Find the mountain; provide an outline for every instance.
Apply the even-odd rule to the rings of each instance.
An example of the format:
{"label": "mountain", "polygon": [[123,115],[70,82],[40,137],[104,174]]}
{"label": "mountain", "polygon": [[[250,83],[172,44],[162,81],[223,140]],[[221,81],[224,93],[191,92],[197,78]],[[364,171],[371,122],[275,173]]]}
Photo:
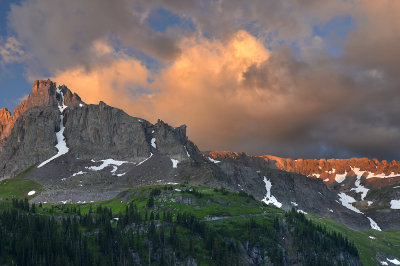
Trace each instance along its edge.
{"label": "mountain", "polygon": [[[272,203],[287,210],[294,207],[306,212],[332,218],[354,229],[372,228],[377,229],[400,228],[400,174],[398,161],[387,162],[363,158],[318,160],[314,159],[300,159],[296,160],[267,155],[261,156],[252,156],[245,153],[238,153],[227,151],[215,151],[205,153],[210,161],[214,161],[226,175],[239,177],[237,183],[245,190],[255,195],[259,198]],[[247,180],[251,178],[260,180],[260,176],[264,177],[265,189],[269,188],[269,197],[262,198],[261,189],[254,187],[249,187],[240,183],[240,180]]]}
{"label": "mountain", "polygon": [[0,110],[0,179],[9,179],[24,171],[24,179],[33,181],[43,187],[31,201],[36,202],[73,203],[106,200],[113,198],[130,188],[154,185],[185,183],[206,185],[210,187],[222,187],[236,191],[243,191],[268,204],[287,210],[294,207],[299,211],[334,219],[356,230],[371,228],[378,230],[391,228],[400,229],[400,188],[400,163],[366,159],[330,160],[295,160],[269,156],[252,156],[245,153],[224,152],[220,151],[202,152],[186,137],[186,126],[172,127],[159,119],[154,125],[144,119],[130,116],[123,111],[101,102],[97,105],[87,104],[65,86],[58,86],[49,79],[34,82],[32,93],[11,113],[5,109]]}

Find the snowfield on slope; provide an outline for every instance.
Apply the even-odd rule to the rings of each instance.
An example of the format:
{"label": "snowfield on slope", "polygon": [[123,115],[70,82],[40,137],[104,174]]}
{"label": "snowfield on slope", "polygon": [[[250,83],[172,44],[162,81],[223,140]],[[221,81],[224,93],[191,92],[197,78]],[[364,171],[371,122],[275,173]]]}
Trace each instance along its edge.
{"label": "snowfield on slope", "polygon": [[338,196],[340,201],[343,206],[357,213],[363,214],[362,213],[361,211],[360,211],[351,204],[351,203],[355,203],[357,201],[354,198],[344,193],[339,193]]}
{"label": "snowfield on slope", "polygon": [[271,190],[272,184],[264,175],[264,179],[263,180],[265,184],[266,190],[266,195],[262,201],[269,205],[270,204],[272,204],[279,208],[283,207],[282,206],[282,203],[278,202],[278,200],[272,195],[271,194]]}
{"label": "snowfield on slope", "polygon": [[221,162],[219,161],[218,161],[212,158],[213,157],[208,157],[209,161],[210,161],[216,164],[219,163]]}
{"label": "snowfield on slope", "polygon": [[69,149],[67,146],[65,138],[63,134],[65,129],[63,122],[64,120],[63,112],[67,107],[64,103],[64,96],[60,89],[58,87],[56,93],[60,94],[62,99],[62,104],[58,106],[60,113],[60,130],[56,133],[57,143],[55,147],[57,148],[58,152],[58,153],[49,159],[41,163],[38,167],[39,168],[40,168],[48,163],[61,156],[67,153],[68,153]]}
{"label": "snowfield on slope", "polygon": [[391,200],[390,205],[392,206],[389,208],[394,209],[400,209],[400,200]]}
{"label": "snowfield on slope", "polygon": [[356,174],[357,178],[356,182],[355,180],[355,186],[357,187],[350,189],[353,190],[357,193],[361,193],[361,200],[364,200],[369,190],[362,185],[361,184],[361,178],[364,173],[364,171],[360,171],[360,168],[352,168],[353,172]]}
{"label": "snowfield on slope", "polygon": [[370,222],[371,227],[373,230],[382,231],[380,227],[378,225],[372,218],[368,217],[367,217]]}
{"label": "snowfield on slope", "polygon": [[172,163],[173,167],[173,168],[177,168],[177,166],[179,162],[180,161],[171,158]]}

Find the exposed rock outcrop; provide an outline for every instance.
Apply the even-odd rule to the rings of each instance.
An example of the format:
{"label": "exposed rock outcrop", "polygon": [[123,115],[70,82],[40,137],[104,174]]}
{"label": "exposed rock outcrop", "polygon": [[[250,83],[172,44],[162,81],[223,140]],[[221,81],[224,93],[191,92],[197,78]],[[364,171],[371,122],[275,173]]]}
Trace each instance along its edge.
{"label": "exposed rock outcrop", "polygon": [[[22,101],[12,114],[8,110],[4,108],[0,110],[0,141],[6,138],[10,135],[15,123],[19,117],[27,111],[35,107],[44,106],[51,106],[56,107],[60,101],[59,97],[56,92],[56,83],[50,80],[38,80],[34,82],[32,87],[32,91],[25,100]],[[72,93],[67,87],[61,85],[60,89],[64,92],[65,101],[66,105],[71,105],[75,103],[80,103],[82,102],[80,98],[77,94]]]}

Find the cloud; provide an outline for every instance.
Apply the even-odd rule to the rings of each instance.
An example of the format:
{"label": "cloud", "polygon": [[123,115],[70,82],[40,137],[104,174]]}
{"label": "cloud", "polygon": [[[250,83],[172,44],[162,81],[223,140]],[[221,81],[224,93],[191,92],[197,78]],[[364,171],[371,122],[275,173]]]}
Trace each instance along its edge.
{"label": "cloud", "polygon": [[29,63],[31,73],[38,75],[45,73],[52,69],[66,69],[82,65],[89,68],[95,64],[102,63],[108,59],[93,53],[92,48],[96,42],[121,43],[121,48],[128,47],[146,53],[160,60],[170,60],[179,54],[179,50],[176,46],[174,37],[156,31],[142,20],[143,13],[139,6],[132,1],[124,0],[109,1],[105,0],[72,0],[67,2],[60,0],[28,0],[19,5],[13,5],[9,17],[9,25],[15,32],[20,40],[29,50],[33,57]]}
{"label": "cloud", "polygon": [[149,76],[149,72],[139,61],[132,58],[121,57],[106,65],[99,65],[88,70],[83,67],[77,67],[62,71],[58,71],[53,78],[59,84],[65,84],[80,95],[84,101],[88,103],[97,104],[102,100],[117,107],[129,110],[131,105],[134,100],[135,92],[138,88],[147,86],[147,79]]}
{"label": "cloud", "polygon": [[[400,33],[394,30],[400,27],[400,4],[396,1],[383,0],[327,1],[308,0],[304,1],[225,0],[185,1],[181,0],[161,1],[136,0],[96,1],[29,0],[12,8],[9,18],[11,27],[31,58],[27,61],[31,77],[49,72],[58,83],[64,83],[90,103],[98,103],[101,99],[132,114],[153,121],[160,118],[174,125],[187,124],[190,137],[203,149],[222,149],[296,157],[334,157],[365,156],[399,160],[400,140],[400,106],[399,51]],[[332,19],[349,16],[355,24],[341,42],[337,42],[341,55],[331,56],[328,50],[334,38],[315,34],[315,27],[323,28]],[[149,17],[162,8],[194,24],[193,29],[182,29],[182,25],[167,27],[166,32],[159,32],[148,24]],[[157,67],[149,66],[149,58],[156,61]]]}
{"label": "cloud", "polygon": [[0,38],[0,64],[3,65],[22,61],[24,56],[24,51],[20,42],[14,37],[8,37],[7,39],[3,41]]}

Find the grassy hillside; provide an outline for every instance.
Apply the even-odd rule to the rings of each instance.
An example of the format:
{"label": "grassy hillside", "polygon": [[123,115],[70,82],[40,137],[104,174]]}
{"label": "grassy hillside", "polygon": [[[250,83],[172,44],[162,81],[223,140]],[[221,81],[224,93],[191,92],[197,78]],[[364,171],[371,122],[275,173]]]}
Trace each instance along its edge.
{"label": "grassy hillside", "polygon": [[[0,182],[0,198],[4,199],[9,198],[7,199],[15,198],[22,199],[26,197],[30,198],[35,196],[43,190],[43,187],[39,184],[32,180],[23,178],[25,174],[32,170],[37,164],[31,166],[21,173],[14,178],[6,179]],[[37,192],[34,196],[28,196],[28,192],[34,190]]]}
{"label": "grassy hillside", "polygon": [[382,258],[386,258],[386,255],[393,255],[400,259],[400,230],[395,230],[377,231],[372,229],[359,231],[354,231],[335,221],[317,216],[313,215],[307,215],[314,223],[323,225],[329,230],[339,232],[348,237],[356,246],[359,252],[361,260],[364,265],[380,265],[379,261],[376,258],[377,254],[381,254]]}
{"label": "grassy hillside", "polygon": [[276,265],[298,264],[307,265],[328,264],[343,264],[360,265],[355,247],[345,238],[340,235],[331,233],[307,220],[304,215],[294,211],[286,212],[276,208],[269,207],[246,194],[200,186],[178,185],[146,187],[129,190],[112,200],[101,202],[78,204],[50,204],[30,205],[24,200],[10,202],[5,200],[0,202],[0,220],[2,239],[0,245],[0,265],[14,260],[18,264],[40,264],[45,261],[50,264],[121,265],[143,264],[160,265],[186,264],[195,262],[199,265],[262,265],[272,263]]}
{"label": "grassy hillside", "polygon": [[[234,243],[233,247],[223,247],[224,252],[231,252],[236,261],[232,264],[247,261],[264,261],[266,257],[278,264],[282,263],[295,262],[307,263],[306,259],[312,252],[307,249],[316,245],[303,240],[305,234],[308,240],[307,228],[324,236],[320,239],[331,239],[325,244],[337,251],[338,248],[329,234],[334,232],[344,236],[349,239],[349,243],[353,243],[357,249],[361,260],[364,265],[379,265],[377,258],[384,258],[390,254],[400,259],[400,231],[390,230],[383,232],[372,230],[354,231],[337,222],[314,215],[306,215],[312,221],[312,225],[300,215],[289,214],[279,209],[268,206],[243,192],[239,193],[223,189],[216,189],[203,186],[183,185],[151,186],[128,190],[111,200],[99,202],[76,204],[53,204],[49,203],[37,205],[32,215],[32,207],[26,207],[27,203],[22,201],[18,204],[10,199],[24,199],[29,191],[35,190],[38,194],[43,189],[41,185],[31,180],[22,177],[36,166],[34,165],[15,177],[2,181],[0,185],[0,212],[7,210],[18,210],[34,216],[40,214],[44,217],[56,217],[58,221],[75,217],[91,217],[94,221],[98,215],[109,209],[109,221],[114,228],[119,225],[133,207],[137,215],[142,218],[131,225],[125,223],[123,227],[140,228],[143,232],[142,239],[138,245],[144,250],[137,251],[137,260],[149,260],[148,255],[141,252],[149,248],[149,222],[153,221],[156,227],[155,234],[161,225],[164,229],[163,234],[171,234],[172,229],[176,230],[178,241],[182,245],[177,247],[170,243],[162,248],[179,251],[180,256],[178,260],[182,262],[193,259],[206,265],[211,261],[217,262],[218,258],[214,257],[212,248],[207,245],[206,235],[202,235],[178,221],[178,217],[185,215],[200,224],[204,224],[215,236],[214,240],[220,245],[224,243]],[[99,254],[98,245],[93,242],[93,233],[98,234],[101,230],[98,226],[92,227],[85,225],[79,225],[83,232],[92,232],[88,239],[88,244],[96,255],[91,254],[101,263],[108,260]],[[150,256],[150,260],[159,261],[160,249],[155,257]],[[333,256],[319,251],[327,257]],[[248,253],[259,253],[251,257]],[[293,219],[298,223],[290,224]],[[170,217],[168,221],[164,220],[166,216]],[[334,255],[331,259],[337,259]]]}

